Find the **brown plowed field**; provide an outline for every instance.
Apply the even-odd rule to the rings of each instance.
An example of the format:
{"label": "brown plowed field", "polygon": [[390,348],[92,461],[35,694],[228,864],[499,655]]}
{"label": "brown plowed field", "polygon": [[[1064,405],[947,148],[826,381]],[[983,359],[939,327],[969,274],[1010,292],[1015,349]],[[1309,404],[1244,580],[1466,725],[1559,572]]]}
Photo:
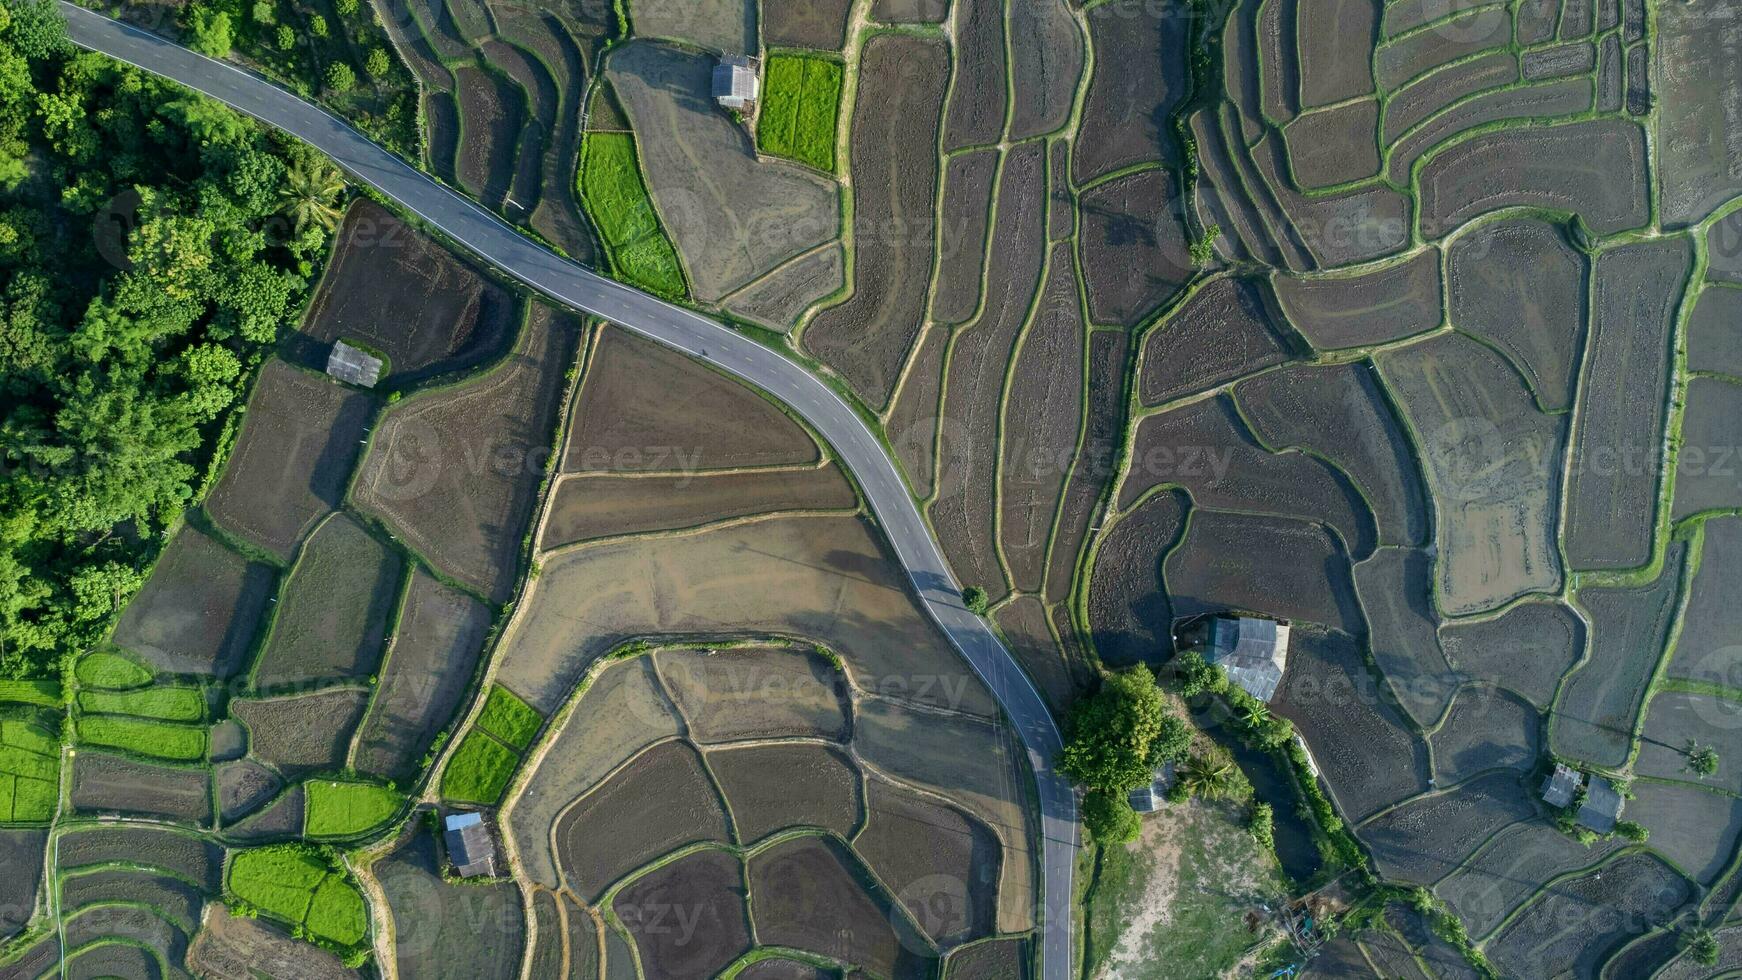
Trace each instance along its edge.
{"label": "brown plowed field", "polygon": [[1095,508],[1114,473],[1116,444],[1123,434],[1126,404],[1126,381],[1129,337],[1124,331],[1095,331],[1090,334],[1088,361],[1087,422],[1081,449],[1071,465],[1046,576],[1045,598],[1048,603],[1060,603],[1068,596],[1074,579],[1078,557],[1087,536]]}
{"label": "brown plowed field", "polygon": [[561,706],[591,663],[618,644],[634,637],[675,634],[804,636],[841,654],[861,687],[895,693],[929,704],[990,716],[998,709],[911,596],[905,575],[891,562],[870,525],[855,517],[790,516],[707,530],[686,536],[626,539],[582,546],[545,560],[540,578],[503,650],[497,679],[547,715]]}
{"label": "brown plowed field", "polygon": [[1372,371],[1358,363],[1343,365],[1292,365],[1243,380],[1233,389],[1241,414],[1261,443],[1274,449],[1299,448],[1327,460],[1353,483],[1376,520],[1380,545],[1417,545],[1425,543],[1429,534],[1429,518],[1418,464],[1403,428],[1381,392]]}
{"label": "brown plowed field", "polygon": [[1187,36],[1190,20],[1164,5],[1112,3],[1094,7],[1087,15],[1095,61],[1074,149],[1073,173],[1079,184],[1130,165],[1151,160],[1176,163],[1181,155],[1165,121],[1187,88]]}
{"label": "brown plowed field", "polygon": [[269,638],[251,674],[257,689],[268,690],[320,681],[365,678],[375,674],[382,658],[388,622],[398,602],[404,578],[404,563],[399,553],[383,543],[347,514],[335,515],[312,535],[285,587]]}
{"label": "brown plowed field", "polygon": [[732,379],[708,369],[683,354],[613,327],[601,332],[582,384],[564,451],[563,472],[692,472],[714,469],[801,464],[817,461],[821,453],[807,433],[772,403]]}
{"label": "brown plowed field", "polygon": [[352,492],[358,507],[378,515],[436,566],[501,603],[512,596],[524,533],[531,519],[580,330],[574,320],[539,303],[531,308],[516,351],[487,375],[459,386],[433,391],[398,403],[378,426]]}
{"label": "brown plowed field", "polygon": [[525,92],[504,75],[471,66],[461,66],[454,69],[461,130],[455,175],[461,187],[488,205],[499,206],[511,189],[520,137],[527,110]]}
{"label": "brown plowed field", "polygon": [[732,518],[791,510],[854,510],[858,504],[856,493],[834,464],[798,469],[759,469],[733,473],[626,476],[606,474],[575,474],[560,482],[550,506],[539,548],[546,549],[598,538],[696,527]]}
{"label": "brown plowed field", "polygon": [[612,901],[612,909],[636,941],[642,974],[650,980],[681,980],[713,977],[749,950],[752,943],[747,910],[743,868],[738,859],[729,853],[710,850],[688,855],[643,876],[620,891]]}
{"label": "brown plowed field", "polygon": [[394,384],[412,383],[434,375],[469,369],[502,354],[513,342],[517,303],[511,294],[445,248],[365,197],[351,207],[340,230],[332,261],[300,330],[322,346],[301,362],[317,369],[325,368],[326,346],[341,338],[358,341],[386,355]]}
{"label": "brown plowed field", "polygon": [[1492,620],[1444,624],[1441,629],[1441,643],[1456,670],[1523,695],[1540,707],[1547,707],[1553,699],[1559,680],[1582,656],[1585,629],[1582,622],[1566,607],[1556,602],[1531,602],[1518,605]]}
{"label": "brown plowed field", "polygon": [[818,827],[845,837],[850,837],[861,823],[860,771],[841,750],[813,743],[789,743],[711,750],[707,758],[730,808],[738,840],[746,846],[788,827]]}
{"label": "brown plowed field", "polygon": [[1348,561],[1334,537],[1317,524],[1277,517],[1198,510],[1192,513],[1185,536],[1164,563],[1163,571],[1176,619],[1232,610],[1249,611],[1272,617],[1318,623],[1349,632],[1360,630],[1361,617],[1353,589]]}
{"label": "brown plowed field", "polygon": [[1272,281],[1279,303],[1291,322],[1315,347],[1321,350],[1368,346],[1385,343],[1439,327],[1443,317],[1439,250],[1429,247],[1409,259],[1368,272],[1307,279],[1278,275]]}
{"label": "brown plowed field", "polygon": [[212,822],[210,780],[206,770],[194,768],[185,769],[149,764],[83,747],[76,755],[73,766],[70,801],[76,809],[90,813],[117,813],[161,818],[206,826]]}
{"label": "brown plowed field", "polygon": [[698,754],[685,744],[672,742],[648,750],[561,816],[551,831],[558,862],[570,887],[594,902],[611,885],[626,874],[683,845],[705,841],[729,843],[726,815]]}
{"label": "brown plowed field", "polygon": [[659,652],[653,656],[664,688],[683,715],[690,738],[705,743],[761,738],[802,737],[843,740],[851,733],[847,680],[823,655],[801,647],[749,646],[708,650],[674,649]]}
{"label": "brown plowed field", "polygon": [[[1029,0],[1007,6],[1006,20],[1010,65],[1009,72],[1016,81],[1008,138],[1013,141],[1054,132],[1067,124],[1085,64],[1084,37],[1066,0]],[[1141,69],[1132,74],[1149,74]]]}
{"label": "brown plowed field", "polygon": [[748,285],[724,301],[725,308],[779,332],[790,331],[813,305],[840,291],[845,282],[845,254],[839,243],[832,243],[826,247],[794,260],[776,269],[761,279]]}
{"label": "brown plowed field", "polygon": [[1379,109],[1377,99],[1349,103],[1296,118],[1284,132],[1293,176],[1297,185],[1303,189],[1318,189],[1375,176],[1381,163],[1376,140]]}
{"label": "brown plowed field", "polygon": [[1018,661],[1043,695],[1052,711],[1061,717],[1080,686],[1086,683],[1080,663],[1067,656],[1049,629],[1046,610],[1034,596],[1020,596],[1000,608],[993,617]]}
{"label": "brown plowed field", "polygon": [[1073,268],[1067,247],[1057,247],[1039,305],[1023,337],[1011,378],[1001,428],[999,531],[1001,549],[1017,591],[1032,592],[1041,590],[1054,520],[1076,452],[1081,419],[1085,332]]}
{"label": "brown plowed field", "polygon": [[1164,658],[1171,653],[1173,612],[1162,576],[1162,561],[1169,548],[1179,539],[1185,525],[1187,502],[1183,494],[1169,490],[1156,495],[1125,514],[1100,539],[1090,579],[1087,602],[1089,630],[1101,661],[1117,667]]}
{"label": "brown plowed field", "polygon": [[339,506],[377,402],[370,396],[326,377],[300,370],[274,357],[263,366],[249,401],[242,431],[221,478],[204,504],[214,523],[287,561],[317,521]]}
{"label": "brown plowed field", "polygon": [[439,731],[447,725],[468,689],[492,619],[489,608],[477,600],[442,583],[420,568],[415,571],[379,683],[376,697],[357,739],[353,760],[356,769],[408,784],[423,754]]}
{"label": "brown plowed field", "polygon": [[763,43],[769,46],[840,50],[845,43],[849,16],[852,6],[851,0],[767,0],[761,7],[760,14],[763,24]]}
{"label": "brown plowed field", "polygon": [[940,946],[951,946],[989,935],[996,929],[997,893],[1001,852],[997,837],[987,827],[964,812],[880,779],[869,780],[866,827],[855,840],[855,849],[908,910],[920,927]]}
{"label": "brown plowed field", "polygon": [[259,700],[238,698],[231,705],[232,715],[248,727],[250,736],[250,755],[287,773],[337,771],[344,768],[351,736],[367,707],[368,695],[364,690],[342,689],[292,697]]}
{"label": "brown plowed field", "polygon": [[1297,18],[1301,84],[1300,102],[1303,110],[1360,96],[1372,91],[1371,58],[1382,6],[1381,0],[1303,0]]}
{"label": "brown plowed field", "polygon": [[276,578],[270,567],[249,561],[193,527],[184,527],[164,550],[145,585],[129,604],[118,621],[113,637],[115,643],[146,658],[159,671],[178,674],[205,674],[227,679],[243,667]]}
{"label": "brown plowed field", "polygon": [[1383,548],[1354,566],[1354,583],[1368,623],[1368,645],[1374,662],[1386,679],[1400,706],[1424,729],[1432,727],[1444,713],[1460,682],[1442,650],[1437,632],[1438,622],[1432,603],[1432,559],[1428,553],[1412,549]]}
{"label": "brown plowed field", "polygon": [[850,299],[818,314],[804,332],[802,345],[840,375],[859,398],[878,411],[887,405],[905,358],[924,320],[936,233],[934,208],[938,179],[936,138],[949,71],[949,52],[944,43],[892,33],[871,38],[862,51],[852,120],[850,154],[853,182],[854,284]]}
{"label": "brown plowed field", "polygon": [[1560,226],[1530,219],[1516,219],[1489,224],[1459,238],[1448,251],[1447,312],[1453,326],[1501,349],[1529,381],[1539,404],[1548,412],[1571,408],[1581,337],[1584,329],[1588,266],[1583,256],[1569,245]]}
{"label": "brown plowed field", "polygon": [[1275,321],[1266,299],[1266,287],[1257,281],[1228,278],[1214,280],[1197,290],[1145,337],[1138,386],[1141,403],[1152,406],[1210,388],[1283,361],[1289,356],[1286,345],[1276,332]]}
{"label": "brown plowed field", "polygon": [[890,411],[884,429],[915,495],[922,499],[929,497],[934,490],[934,468],[944,364],[951,335],[945,328],[935,327],[927,330],[920,342],[914,361]]}
{"label": "brown plowed field", "polygon": [[1164,170],[1150,170],[1115,179],[1083,194],[1080,203],[1083,214],[1081,232],[1083,270],[1091,319],[1096,323],[1136,326],[1177,293],[1195,272],[1187,248],[1187,230],[1182,222],[1185,206],[1172,175]]}
{"label": "brown plowed field", "polygon": [[1119,492],[1119,507],[1128,507],[1155,486],[1182,486],[1199,507],[1283,516],[1324,524],[1335,530],[1351,555],[1366,555],[1374,545],[1372,519],[1358,493],[1336,472],[1319,460],[1297,452],[1269,453],[1253,439],[1229,396],[1219,395],[1142,419],[1133,437],[1125,477]]}
{"label": "brown plowed field", "polygon": [[939,266],[932,297],[931,316],[936,323],[950,324],[965,322],[974,315],[981,298],[994,185],[1001,153],[993,146],[956,155],[948,159],[944,178]]}
{"label": "brown plowed field", "polygon": [[[946,152],[964,147],[996,143],[1003,133],[1008,98],[1005,35],[1006,17],[1003,4],[995,0],[953,0],[956,45],[954,76],[944,128],[943,148]],[[1023,79],[1025,86],[1034,80]]]}
{"label": "brown plowed field", "polygon": [[1648,220],[1645,133],[1638,125],[1608,118],[1545,128],[1512,129],[1474,138],[1437,154],[1419,171],[1421,235],[1435,240],[1475,215],[1505,207],[1521,206],[1576,212],[1597,235],[1609,235],[1644,225]]}
{"label": "brown plowed field", "polygon": [[[948,365],[943,414],[958,429],[961,446],[949,447],[940,461],[937,496],[930,508],[932,521],[945,552],[965,584],[983,586],[995,602],[1009,591],[996,546],[994,525],[998,427],[1005,376],[1017,340],[1039,285],[1045,255],[1044,144],[1031,143],[1012,149],[1006,157],[987,275],[987,295],[980,317],[955,335]],[[1068,264],[1068,245],[1055,247],[1055,264]]]}
{"label": "brown plowed field", "polygon": [[850,854],[822,838],[808,837],[784,842],[754,856],[748,865],[752,894],[758,897],[753,912],[758,937],[765,944],[786,946],[860,965],[877,975],[899,980],[930,976],[936,962],[932,956],[914,953],[928,946],[901,914],[893,911],[874,892],[867,873]]}
{"label": "brown plowed field", "polygon": [[295,976],[304,980],[350,980],[362,975],[345,967],[337,956],[310,944],[294,940],[256,919],[232,914],[222,903],[211,903],[202,928],[188,952],[188,966],[196,975],[212,977]]}

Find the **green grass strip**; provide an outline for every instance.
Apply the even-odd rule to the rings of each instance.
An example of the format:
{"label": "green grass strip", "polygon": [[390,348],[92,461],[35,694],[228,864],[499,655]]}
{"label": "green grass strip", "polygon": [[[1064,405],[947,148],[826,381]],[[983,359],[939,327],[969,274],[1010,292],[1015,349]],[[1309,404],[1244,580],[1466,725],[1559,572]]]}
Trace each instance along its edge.
{"label": "green grass strip", "polygon": [[78,706],[82,711],[95,714],[128,715],[165,721],[198,722],[205,718],[206,700],[204,692],[196,688],[163,686],[127,691],[82,691],[78,696]]}
{"label": "green grass strip", "polygon": [[451,801],[494,806],[500,799],[519,762],[518,754],[480,730],[468,733],[450,760],[442,776],[441,795]]}
{"label": "green grass strip", "polygon": [[0,701],[13,702],[54,709],[60,707],[60,687],[58,682],[53,680],[9,680],[0,682]]}
{"label": "green grass strip", "polygon": [[75,677],[82,687],[118,690],[142,686],[152,681],[153,673],[148,668],[122,655],[107,651],[95,651],[79,660],[75,668]]}
{"label": "green grass strip", "polygon": [[341,838],[355,836],[380,827],[395,816],[405,801],[403,794],[381,785],[365,782],[316,779],[305,783],[306,803],[305,836],[312,838]]}
{"label": "green grass strip", "polygon": [[493,685],[477,721],[477,726],[517,752],[527,748],[543,723],[543,715],[501,685]]}
{"label": "green grass strip", "polygon": [[832,59],[793,54],[774,54],[768,58],[763,89],[763,100],[757,124],[758,145],[764,153],[795,160],[822,171],[833,173],[836,165],[836,134],[843,78],[842,65]]}
{"label": "green grass strip", "polygon": [[152,720],[110,716],[83,716],[78,719],[76,727],[78,740],[86,744],[112,748],[145,756],[183,762],[203,761],[207,754],[208,731],[203,728],[171,724]]}
{"label": "green grass strip", "polygon": [[588,133],[584,139],[579,189],[583,204],[604,239],[618,274],[625,280],[663,296],[680,298],[687,294],[677,255],[661,226],[641,173],[633,136],[626,133]]}

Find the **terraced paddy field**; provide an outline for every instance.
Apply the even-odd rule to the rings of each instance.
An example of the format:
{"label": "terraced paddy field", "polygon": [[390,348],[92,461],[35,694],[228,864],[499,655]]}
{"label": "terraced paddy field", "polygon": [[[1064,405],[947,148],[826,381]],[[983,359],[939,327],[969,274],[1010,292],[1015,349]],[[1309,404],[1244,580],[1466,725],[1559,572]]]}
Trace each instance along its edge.
{"label": "terraced paddy field", "polygon": [[[1701,5],[1595,0],[1491,3],[1235,0],[1190,14],[1134,2],[568,3],[536,10],[495,0],[415,1],[380,24],[425,88],[424,158],[432,170],[573,256],[737,322],[813,367],[881,430],[963,584],[986,589],[993,623],[1061,718],[1108,666],[1166,666],[1223,615],[1288,620],[1293,634],[1271,706],[1303,739],[1279,777],[1244,753],[1251,782],[1299,793],[1320,839],[1282,840],[1299,807],[1277,808],[1275,847],[1429,895],[1352,886],[1344,934],[1303,967],[1306,976],[1613,976],[1710,975],[1734,963],[1738,771],[1730,736],[1742,686],[1733,597],[1741,496],[1726,464],[1742,362],[1735,329],[1742,235],[1734,22]],[[236,857],[320,835],[357,847],[369,946],[408,973],[609,976],[1053,976],[1039,960],[1030,779],[993,702],[922,614],[838,460],[778,405],[682,356],[527,301],[372,202],[349,207],[307,319],[261,369],[234,449],[96,655],[76,661],[64,703],[46,688],[0,689],[52,746],[63,724],[74,755],[3,743],[8,812],[27,852],[54,820],[148,819]],[[1254,874],[1221,906],[1191,886],[1268,864],[1238,807],[1197,801],[1144,819],[1139,840],[1176,891],[1135,887],[1131,853],[1091,840],[1079,882],[1145,931],[1089,922],[1087,976],[1193,976],[1285,966],[1283,939],[1242,916],[1328,882]],[[343,971],[297,938],[299,894],[271,915],[84,922],[72,966],[126,973],[130,929],[175,969],[307,947],[310,974]],[[499,837],[495,885],[450,885],[426,811],[478,810]],[[1587,828],[1540,797],[1553,760],[1624,786],[1620,833]],[[405,817],[341,835],[322,801],[332,783],[405,795]],[[716,56],[758,57],[762,103],[734,114],[712,100]],[[316,376],[340,338],[386,355],[375,394]],[[647,910],[681,900],[699,910],[700,943],[672,944]],[[1679,945],[1697,922],[1720,940],[1720,967],[1697,971]],[[16,955],[49,968],[22,895]],[[146,887],[77,865],[54,887]],[[1212,907],[1238,929],[1197,927]],[[449,937],[482,920],[487,943]]]}

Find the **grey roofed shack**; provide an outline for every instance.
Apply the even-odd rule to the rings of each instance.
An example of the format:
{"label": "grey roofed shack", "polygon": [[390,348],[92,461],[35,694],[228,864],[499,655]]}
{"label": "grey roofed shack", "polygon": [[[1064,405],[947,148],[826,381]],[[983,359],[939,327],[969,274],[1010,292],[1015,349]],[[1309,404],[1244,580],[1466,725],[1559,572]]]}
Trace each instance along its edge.
{"label": "grey roofed shack", "polygon": [[1613,831],[1624,806],[1624,801],[1620,794],[1607,779],[1600,776],[1593,776],[1590,781],[1586,801],[1575,818],[1580,825],[1600,834],[1607,834]]}
{"label": "grey roofed shack", "polygon": [[1174,781],[1175,775],[1175,764],[1170,760],[1154,771],[1154,777],[1150,783],[1131,791],[1128,796],[1128,802],[1137,813],[1151,813],[1159,809]]}
{"label": "grey roofed shack", "polygon": [[1557,763],[1554,770],[1544,781],[1541,791],[1542,799],[1552,807],[1565,808],[1571,804],[1577,792],[1584,784],[1584,775],[1579,771],[1562,763]]}
{"label": "grey roofed shack", "polygon": [[739,55],[729,55],[721,59],[712,71],[712,95],[721,106],[729,109],[744,110],[753,105],[759,95],[759,80],[754,59]]}
{"label": "grey roofed shack", "polygon": [[1285,670],[1290,628],[1287,624],[1251,617],[1224,617],[1214,620],[1209,659],[1211,663],[1220,666],[1233,682],[1260,701],[1269,702],[1274,695]]}
{"label": "grey roofed shack", "polygon": [[367,388],[373,388],[379,379],[382,368],[382,360],[340,340],[335,342],[327,362],[326,373],[340,380]]}
{"label": "grey roofed shack", "polygon": [[446,819],[445,840],[450,861],[461,877],[495,877],[494,844],[479,812],[450,814]]}

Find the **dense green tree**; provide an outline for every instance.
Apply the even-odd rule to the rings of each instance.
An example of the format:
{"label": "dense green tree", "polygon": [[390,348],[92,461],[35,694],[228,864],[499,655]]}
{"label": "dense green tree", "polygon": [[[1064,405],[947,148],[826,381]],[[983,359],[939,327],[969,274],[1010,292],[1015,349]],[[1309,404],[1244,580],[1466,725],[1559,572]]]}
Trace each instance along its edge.
{"label": "dense green tree", "polygon": [[1087,787],[1119,793],[1148,783],[1159,764],[1184,752],[1191,734],[1183,722],[1169,713],[1161,691],[1149,669],[1141,666],[1104,676],[1097,692],[1073,703],[1066,720],[1066,742],[1059,764],[1062,771]]}
{"label": "dense green tree", "polygon": [[231,19],[228,13],[214,8],[196,5],[188,9],[188,25],[190,33],[190,46],[201,53],[214,58],[227,57],[233,46],[233,33]]}
{"label": "dense green tree", "polygon": [[341,215],[334,202],[344,188],[344,183],[336,170],[324,162],[309,155],[298,159],[286,173],[280,200],[281,208],[293,221],[298,232],[311,224],[330,229],[335,227]]}
{"label": "dense green tree", "polygon": [[1715,966],[1720,958],[1721,946],[1711,931],[1701,928],[1684,933],[1681,938],[1681,946],[1696,961],[1706,966]]}
{"label": "dense green tree", "polygon": [[332,92],[345,92],[355,87],[356,81],[354,71],[348,64],[341,62],[333,62],[327,66],[323,78],[326,87]]}
{"label": "dense green tree", "polygon": [[[211,101],[98,55],[68,50],[56,7],[41,0],[0,0],[0,676],[40,675],[103,635],[212,467],[213,440],[264,352],[299,307],[308,285],[304,269],[326,246],[328,225],[313,219],[288,240],[278,229],[293,223],[279,216],[294,162],[310,175],[309,155]],[[335,214],[342,187],[330,170],[315,180],[314,212]],[[215,10],[191,8],[189,22],[222,34]]]}
{"label": "dense green tree", "polygon": [[359,8],[359,4],[358,0],[335,0],[334,6],[337,13],[343,17],[350,17],[356,14]]}
{"label": "dense green tree", "polygon": [[1220,753],[1200,753],[1192,756],[1181,765],[1178,773],[1179,783],[1190,795],[1211,800],[1229,799],[1243,795],[1249,788],[1243,774],[1231,759]]}
{"label": "dense green tree", "polygon": [[388,74],[391,66],[389,57],[385,49],[380,47],[375,47],[368,54],[365,61],[365,69],[370,77],[378,79]]}
{"label": "dense green tree", "polygon": [[9,46],[21,57],[28,60],[45,59],[70,52],[71,48],[65,22],[52,0],[0,0],[0,18],[4,19]]}
{"label": "dense green tree", "polygon": [[964,605],[969,611],[982,616],[988,612],[989,606],[989,597],[985,589],[978,586],[968,586],[963,589],[961,594]]}
{"label": "dense green tree", "polygon": [[282,51],[289,51],[295,47],[297,39],[295,31],[289,25],[279,25],[275,33],[275,46]]}
{"label": "dense green tree", "polygon": [[1685,750],[1687,760],[1684,767],[1703,779],[1715,774],[1719,767],[1719,755],[1713,747],[1706,745],[1699,745],[1690,739]]}
{"label": "dense green tree", "polygon": [[1092,790],[1085,795],[1081,810],[1082,821],[1095,843],[1104,845],[1129,843],[1137,840],[1140,830],[1140,819],[1131,806],[1126,794],[1099,790]]}
{"label": "dense green tree", "polygon": [[318,13],[310,15],[308,22],[310,33],[317,38],[326,38],[329,34],[329,29],[328,24],[324,16]]}

